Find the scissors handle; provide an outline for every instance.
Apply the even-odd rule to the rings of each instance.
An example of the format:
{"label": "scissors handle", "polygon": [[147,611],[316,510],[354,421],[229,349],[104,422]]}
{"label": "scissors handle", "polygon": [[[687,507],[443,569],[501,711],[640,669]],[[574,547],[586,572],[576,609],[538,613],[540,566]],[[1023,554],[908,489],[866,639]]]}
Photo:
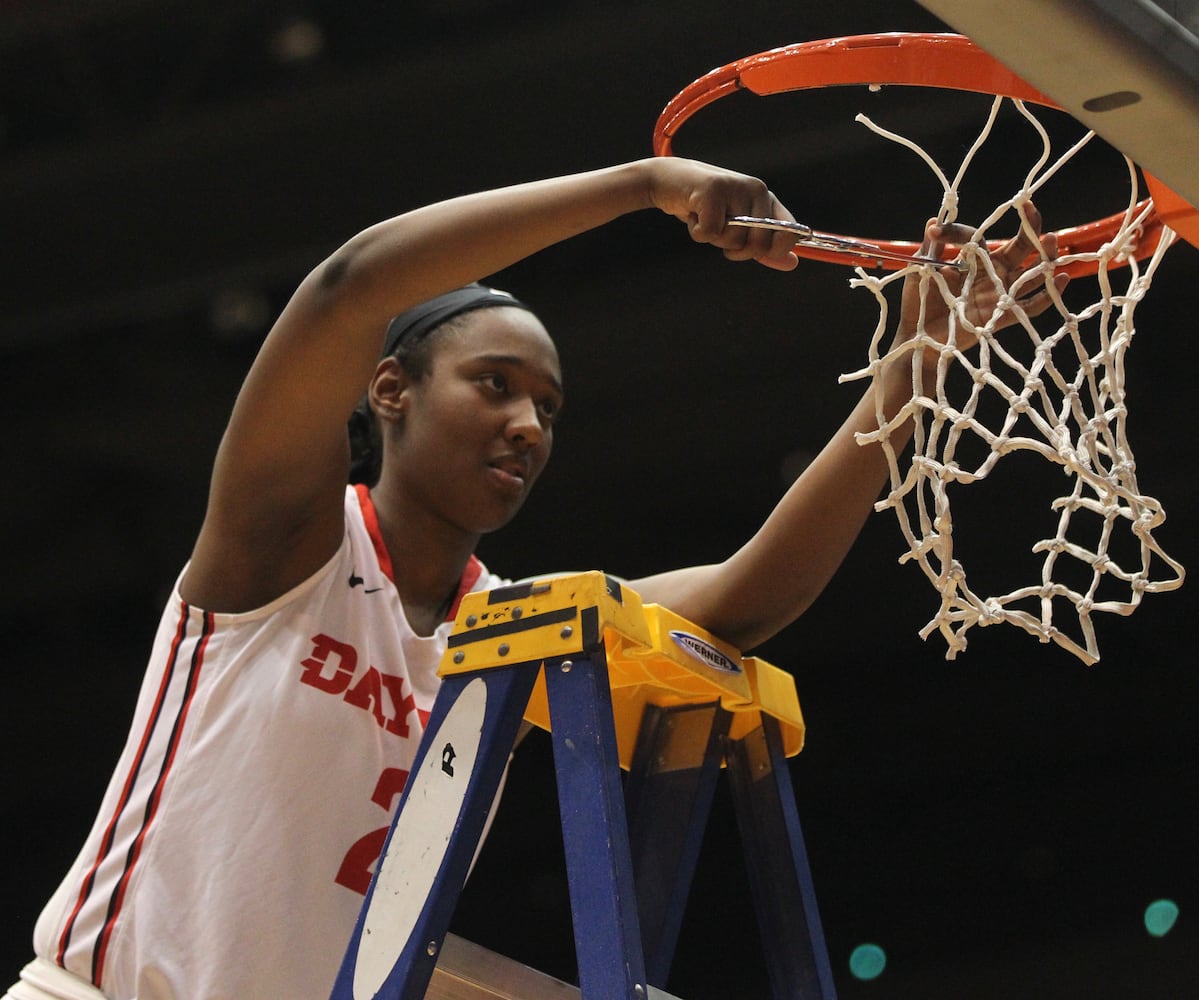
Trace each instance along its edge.
{"label": "scissors handle", "polygon": [[786,220],[749,216],[732,216],[727,221],[729,225],[793,233],[798,237],[797,243],[812,248],[857,256],[868,259],[893,261],[911,264],[927,264],[937,266],[952,266],[962,271],[967,267],[962,261],[948,261],[916,254],[905,254],[883,249],[876,244],[820,232],[803,223]]}

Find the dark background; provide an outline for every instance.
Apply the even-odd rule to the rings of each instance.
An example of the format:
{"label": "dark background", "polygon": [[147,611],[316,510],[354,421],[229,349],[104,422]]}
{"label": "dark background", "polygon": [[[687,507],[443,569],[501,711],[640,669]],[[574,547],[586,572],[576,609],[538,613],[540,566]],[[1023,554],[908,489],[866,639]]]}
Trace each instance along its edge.
{"label": "dark background", "polygon": [[[3,651],[5,977],[16,977],[36,914],[77,850],[119,749],[159,609],[199,526],[211,458],[233,397],[271,317],[309,267],[364,225],[443,196],[644,156],[662,104],[707,69],[788,42],[864,32],[942,28],[915,4],[898,0],[581,2],[186,2],[174,0],[39,4],[0,4],[0,349],[4,374]],[[1193,586],[1148,599],[1134,617],[1099,621],[1101,663],[1091,667],[1009,628],[977,629],[957,661],[915,634],[936,610],[935,593],[914,566],[897,564],[904,543],[891,514],[877,515],[818,605],[760,652],[797,676],[809,743],[792,767],[838,988],[844,998],[1182,998],[1199,994],[1195,836],[1196,680],[1188,633],[1198,609]],[[597,567],[627,576],[722,557],[760,523],[795,469],[841,421],[860,389],[836,380],[862,364],[877,308],[837,265],[809,263],[790,276],[725,263],[666,218],[646,213],[542,254],[498,279],[538,307],[560,344],[570,395],[553,465],[517,524],[484,545],[482,557],[505,575]],[[797,216],[819,227],[880,235],[912,235],[937,207],[938,187],[850,120],[868,94],[728,99],[686,126],[676,150],[764,175]],[[461,934],[563,977],[572,976],[571,941],[547,738],[536,733],[514,765],[510,792],[455,923]],[[1173,249],[1140,310],[1127,376],[1140,488],[1160,498],[1171,516],[1157,536],[1169,553],[1193,567],[1196,549],[1189,304],[1197,251]],[[686,998],[763,997],[765,986],[733,817],[722,791],[709,832],[670,989]],[[1016,463],[982,497],[958,552],[979,574],[1016,572],[1062,474]],[[898,103],[901,122],[954,163],[973,134],[942,95],[907,92]],[[1049,221],[1060,227],[1113,211],[1092,172],[1060,186]],[[883,946],[890,962],[879,979],[859,983],[847,970],[851,949],[866,940]],[[1179,924],[1160,940],[1142,928],[1145,905],[1163,896],[1180,904]],[[279,56],[280,39],[303,42],[302,23],[319,26],[324,45],[311,59]],[[1000,144],[979,168],[1003,196],[1013,184],[993,170],[1015,155]]]}

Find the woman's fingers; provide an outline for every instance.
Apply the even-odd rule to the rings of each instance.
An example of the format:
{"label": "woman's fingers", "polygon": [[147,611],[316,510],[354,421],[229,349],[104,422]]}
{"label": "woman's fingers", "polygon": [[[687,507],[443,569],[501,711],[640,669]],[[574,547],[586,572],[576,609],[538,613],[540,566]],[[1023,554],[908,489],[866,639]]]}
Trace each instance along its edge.
{"label": "woman's fingers", "polygon": [[[1047,288],[1043,286],[1034,294],[1018,299],[1020,306],[1029,317],[1035,317],[1049,309],[1053,304],[1053,297]],[[1070,280],[1068,274],[1060,273],[1053,276],[1053,285],[1059,295]]]}
{"label": "woman's fingers", "polygon": [[942,248],[946,245],[963,245],[970,242],[975,238],[977,231],[974,227],[959,223],[939,223],[935,220],[931,220],[928,231],[934,239]]}
{"label": "woman's fingers", "polygon": [[[1058,252],[1057,238],[1055,234],[1041,235],[1042,216],[1032,202],[1026,202],[1023,210],[1027,225],[1022,224],[1017,232],[992,253],[992,258],[1005,274],[1013,274],[1029,263],[1032,258],[1040,259],[1043,252],[1045,259],[1055,260]],[[938,224],[935,220],[930,220],[925,235],[925,243],[922,249],[934,256],[941,256],[946,246],[960,246],[975,241],[978,231],[973,227],[959,223]]]}
{"label": "woman's fingers", "polygon": [[798,261],[792,251],[797,239],[797,233],[760,227],[729,226],[726,219],[735,216],[747,216],[794,222],[794,217],[769,189],[757,182],[730,199],[725,209],[724,230],[713,242],[722,248],[727,258],[734,261],[755,260],[768,266],[785,270],[793,269]]}
{"label": "woman's fingers", "polygon": [[1018,234],[1004,244],[992,257],[1005,268],[1009,274],[1019,270],[1031,257],[1036,256],[1039,261],[1039,250],[1040,242],[1039,238],[1035,240],[1023,227]]}

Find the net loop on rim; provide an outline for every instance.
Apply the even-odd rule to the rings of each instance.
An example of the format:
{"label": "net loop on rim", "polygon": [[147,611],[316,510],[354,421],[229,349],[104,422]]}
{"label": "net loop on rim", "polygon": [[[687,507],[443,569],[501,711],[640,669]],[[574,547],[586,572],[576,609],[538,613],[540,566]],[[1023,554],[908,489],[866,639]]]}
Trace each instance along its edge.
{"label": "net loop on rim", "polygon": [[[663,111],[655,131],[655,152],[666,155],[679,128],[694,112],[738,88],[761,94],[844,83],[935,86],[994,94],[991,112],[951,178],[918,144],[859,115],[856,120],[882,138],[910,150],[925,163],[943,188],[937,218],[948,223],[958,218],[961,182],[990,136],[1003,102],[1010,101],[1040,141],[1020,188],[985,214],[973,240],[959,250],[968,267],[956,293],[941,268],[929,264],[872,262],[882,274],[857,266],[850,286],[871,292],[879,308],[865,366],[841,380],[876,380],[896,362],[909,366],[911,398],[890,418],[877,394],[876,430],[858,435],[859,444],[879,444],[889,469],[889,489],[875,510],[893,510],[907,547],[898,560],[917,564],[940,596],[939,608],[918,634],[943,636],[949,660],[965,649],[971,628],[1012,624],[1044,642],[1054,642],[1088,664],[1100,658],[1093,617],[1099,613],[1132,614],[1144,595],[1180,587],[1185,571],[1153,538],[1166,516],[1158,500],[1140,491],[1126,424],[1125,358],[1135,332],[1134,315],[1176,233],[1155,210],[1159,200],[1171,221],[1199,232],[1195,210],[1154,178],[1145,177],[1153,197],[1142,198],[1137,167],[1125,157],[1129,197],[1123,209],[1103,219],[1056,232],[1059,256],[1048,259],[1027,209],[1036,194],[1092,140],[1089,132],[1055,158],[1049,133],[1028,105],[1057,106],[959,35],[887,35],[808,42],[754,56],[715,70],[680,93]],[[1068,487],[1047,504],[1055,532],[1027,549],[1040,562],[1036,580],[999,595],[974,590],[955,548],[954,500],[960,509],[966,487],[986,481],[1002,460],[1023,453],[1060,467]],[[1014,218],[1038,252],[979,322],[969,308],[975,283],[1005,287],[991,254],[1004,244],[987,233]],[[913,337],[889,345],[889,291],[906,280],[919,282],[919,313]],[[1062,272],[1093,282],[1094,300],[1078,305],[1079,282],[1070,283],[1068,304],[1053,277]],[[944,333],[935,337],[927,328],[929,304],[936,302],[946,310]],[[905,464],[892,439],[911,420],[912,455]],[[1052,308],[1033,318],[1024,305],[1038,295],[1048,295]],[[920,244],[894,240],[869,240],[896,252],[916,253]],[[1078,627],[1068,632],[1054,616],[1064,606],[1074,613]],[[846,258],[797,247],[800,255],[844,264]],[[991,515],[992,529],[1003,534],[1009,526]]]}

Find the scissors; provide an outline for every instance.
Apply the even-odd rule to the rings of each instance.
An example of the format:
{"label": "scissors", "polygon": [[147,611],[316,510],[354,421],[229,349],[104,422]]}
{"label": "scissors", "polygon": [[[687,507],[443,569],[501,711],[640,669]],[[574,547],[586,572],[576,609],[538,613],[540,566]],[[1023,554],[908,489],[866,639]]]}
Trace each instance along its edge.
{"label": "scissors", "polygon": [[846,254],[868,259],[893,261],[911,264],[928,264],[940,267],[951,266],[961,270],[967,270],[966,262],[942,260],[938,258],[916,254],[906,254],[884,248],[869,242],[817,231],[802,223],[776,219],[750,216],[732,216],[727,221],[729,225],[793,233],[798,236],[797,244],[813,249]]}

